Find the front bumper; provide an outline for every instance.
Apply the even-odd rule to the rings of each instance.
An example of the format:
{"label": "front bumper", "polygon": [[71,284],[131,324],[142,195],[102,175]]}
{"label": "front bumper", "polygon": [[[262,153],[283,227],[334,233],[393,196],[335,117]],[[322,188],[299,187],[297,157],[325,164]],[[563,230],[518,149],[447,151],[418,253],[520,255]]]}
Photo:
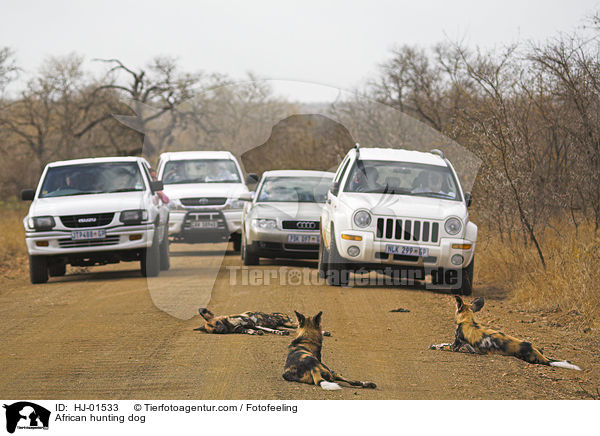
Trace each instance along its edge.
{"label": "front bumper", "polygon": [[[219,214],[223,217],[225,224],[225,229],[228,235],[232,233],[240,233],[241,229],[242,209],[232,209],[230,210],[171,210],[169,217],[169,236],[181,236],[185,233],[191,234],[194,230],[187,228],[186,230],[185,222],[187,217],[189,218],[188,214],[194,215],[198,214],[202,215],[206,214]],[[214,229],[203,229],[196,232],[197,233],[204,233],[208,232],[217,233],[225,233],[222,228],[216,228]],[[219,218],[215,215],[215,219]]]}
{"label": "front bumper", "polygon": [[[71,235],[71,230],[54,230],[43,232],[26,231],[26,243],[29,255],[66,255],[80,253],[89,253],[128,250],[147,248],[151,246],[154,236],[155,228],[153,224],[145,224],[147,225],[121,226],[113,228],[104,228],[107,237],[100,239],[78,240],[72,240]],[[101,227],[95,227],[93,230],[104,229]],[[78,230],[90,230],[88,229],[75,229]]]}
{"label": "front bumper", "polygon": [[[274,258],[278,257],[287,258],[302,258],[313,259],[318,258],[320,235],[319,231],[306,231],[271,229],[262,229],[251,226],[247,239],[248,244],[252,244],[253,249],[262,257],[270,257]],[[304,241],[298,241],[294,242],[290,241],[290,235],[296,236],[299,239],[307,239]]]}
{"label": "front bumper", "polygon": [[[458,238],[441,238],[439,245],[419,244],[412,244],[405,241],[397,241],[375,240],[373,233],[354,230],[342,231],[335,235],[339,254],[345,259],[353,263],[359,263],[367,265],[396,266],[408,266],[432,268],[459,269],[468,266],[472,260],[475,248],[475,241]],[[387,244],[427,248],[429,253],[426,257],[414,256],[404,256],[385,253]],[[360,250],[358,255],[353,257],[348,254],[348,250],[353,245]],[[452,248],[452,244],[471,244],[471,249],[464,249]],[[455,264],[450,261],[454,255],[462,255],[463,261],[459,264]],[[361,237],[361,241],[342,239],[342,234]]]}

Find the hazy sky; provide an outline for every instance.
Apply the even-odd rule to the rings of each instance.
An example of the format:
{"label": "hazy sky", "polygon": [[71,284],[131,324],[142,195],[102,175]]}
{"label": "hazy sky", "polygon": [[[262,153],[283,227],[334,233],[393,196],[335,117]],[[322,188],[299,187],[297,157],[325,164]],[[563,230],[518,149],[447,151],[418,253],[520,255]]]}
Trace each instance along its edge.
{"label": "hazy sky", "polygon": [[[448,39],[460,39],[470,45],[493,46],[521,40],[543,40],[563,32],[569,32],[585,23],[585,18],[600,8],[600,0],[559,1],[553,0],[456,1],[300,1],[188,1],[73,1],[61,0],[43,1],[3,0],[0,7],[0,46],[9,46],[16,52],[19,65],[27,71],[34,71],[45,57],[76,52],[85,56],[88,68],[99,68],[89,61],[94,58],[118,58],[128,65],[143,66],[155,55],[176,56],[185,71],[221,72],[240,79],[250,70],[264,78],[306,81],[349,89],[375,73],[378,64],[385,60],[391,47],[397,44],[416,44],[426,47]],[[326,87],[286,86],[284,82],[278,82],[276,89],[292,98],[307,101],[328,99],[332,95]]]}

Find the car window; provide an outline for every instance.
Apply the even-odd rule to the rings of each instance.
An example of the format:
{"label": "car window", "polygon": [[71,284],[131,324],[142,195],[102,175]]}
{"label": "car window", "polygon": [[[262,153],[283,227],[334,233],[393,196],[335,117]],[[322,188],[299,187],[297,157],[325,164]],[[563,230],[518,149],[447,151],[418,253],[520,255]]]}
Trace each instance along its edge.
{"label": "car window", "polygon": [[208,183],[241,183],[241,178],[236,163],[230,159],[195,159],[193,160],[173,160],[166,163],[162,175],[163,184]]}
{"label": "car window", "polygon": [[337,175],[336,173],[334,181],[341,181],[345,172],[346,168],[347,168],[350,161],[350,157],[348,156],[345,160],[340,166],[341,170],[338,170]]}
{"label": "car window", "polygon": [[68,165],[49,168],[44,179],[39,197],[41,198],[121,192],[140,191],[145,189],[140,170],[137,162],[107,162],[88,164]]}
{"label": "car window", "polygon": [[382,193],[430,197],[454,200],[460,200],[460,196],[454,176],[448,167],[405,162],[366,160],[357,160],[352,167],[344,189],[347,192]]}
{"label": "car window", "polygon": [[325,203],[327,192],[332,181],[332,177],[267,177],[262,184],[257,197],[257,202],[290,202],[313,203]]}

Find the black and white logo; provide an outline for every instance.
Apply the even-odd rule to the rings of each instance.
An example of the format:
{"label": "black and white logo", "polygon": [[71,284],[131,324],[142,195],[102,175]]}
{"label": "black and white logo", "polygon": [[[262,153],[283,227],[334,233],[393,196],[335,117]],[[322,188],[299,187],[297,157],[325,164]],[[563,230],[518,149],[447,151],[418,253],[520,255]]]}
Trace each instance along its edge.
{"label": "black and white logo", "polygon": [[6,410],[6,428],[9,433],[14,433],[16,429],[48,429],[51,412],[43,407],[31,402],[22,401],[7,405],[2,405]]}
{"label": "black and white logo", "polygon": [[78,221],[80,223],[94,223],[98,220],[94,217],[87,217],[85,218],[79,218]]}
{"label": "black and white logo", "polygon": [[299,229],[308,230],[315,229],[316,227],[316,223],[312,221],[300,221],[298,222],[297,223],[297,228]]}

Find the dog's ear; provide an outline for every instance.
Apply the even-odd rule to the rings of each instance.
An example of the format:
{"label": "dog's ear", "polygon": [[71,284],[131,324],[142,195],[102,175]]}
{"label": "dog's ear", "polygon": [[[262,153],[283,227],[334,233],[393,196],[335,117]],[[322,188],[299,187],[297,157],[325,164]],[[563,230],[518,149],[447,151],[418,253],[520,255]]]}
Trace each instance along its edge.
{"label": "dog's ear", "polygon": [[212,312],[211,312],[206,308],[199,308],[198,311],[201,316],[207,321],[210,321],[214,316]]}
{"label": "dog's ear", "polygon": [[456,306],[458,311],[459,311],[463,310],[464,306],[464,303],[461,297],[456,295],[455,297],[456,301]]}
{"label": "dog's ear", "polygon": [[483,297],[479,297],[475,299],[474,299],[471,304],[471,308],[473,312],[477,312],[481,310],[483,308],[484,304],[484,299]]}
{"label": "dog's ear", "polygon": [[303,327],[305,324],[305,322],[306,320],[304,315],[296,311],[294,311],[298,320],[299,324],[299,327]]}
{"label": "dog's ear", "polygon": [[315,327],[320,327],[321,323],[322,310],[318,314],[313,317],[313,320]]}

